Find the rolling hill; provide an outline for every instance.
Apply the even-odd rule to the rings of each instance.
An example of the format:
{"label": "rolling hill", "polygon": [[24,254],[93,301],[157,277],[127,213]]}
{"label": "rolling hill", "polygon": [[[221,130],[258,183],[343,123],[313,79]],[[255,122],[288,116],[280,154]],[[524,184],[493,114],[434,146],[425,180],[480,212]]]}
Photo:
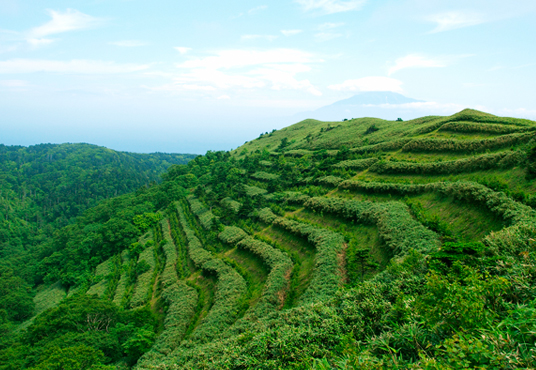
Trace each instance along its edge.
{"label": "rolling hill", "polygon": [[230,152],[210,152],[181,165],[172,165],[158,184],[100,202],[69,225],[57,230],[40,252],[35,278],[39,281],[33,314],[23,306],[1,329],[13,334],[0,342],[0,369],[45,369],[58,364],[100,369],[374,369],[391,368],[442,369],[474,368],[507,369],[535,367],[536,279],[536,121],[496,116],[467,109],[449,117],[429,116],[407,121],[390,121],[368,118],[331,122],[308,120],[261,136]]}

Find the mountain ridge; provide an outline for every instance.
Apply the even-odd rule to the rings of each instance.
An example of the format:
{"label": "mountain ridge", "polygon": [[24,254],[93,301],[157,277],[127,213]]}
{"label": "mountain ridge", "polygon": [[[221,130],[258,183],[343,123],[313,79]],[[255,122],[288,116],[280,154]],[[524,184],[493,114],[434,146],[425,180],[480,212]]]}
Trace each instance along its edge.
{"label": "mountain ridge", "polygon": [[292,117],[296,120],[300,120],[308,118],[329,121],[335,120],[350,119],[360,117],[373,117],[377,118],[395,120],[400,117],[406,120],[413,119],[428,115],[443,115],[446,113],[452,114],[456,112],[451,108],[447,108],[446,110],[438,105],[422,100],[411,98],[395,92],[387,91],[372,91],[370,92],[361,92],[350,97],[316,109],[312,111],[298,113]]}

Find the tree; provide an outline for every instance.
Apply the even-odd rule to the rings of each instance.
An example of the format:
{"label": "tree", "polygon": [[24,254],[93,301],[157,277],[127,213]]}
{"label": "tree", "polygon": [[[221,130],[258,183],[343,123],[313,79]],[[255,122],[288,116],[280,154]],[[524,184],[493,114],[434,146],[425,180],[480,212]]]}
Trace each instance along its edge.
{"label": "tree", "polygon": [[290,145],[289,141],[287,137],[284,137],[281,141],[277,149],[280,151],[282,150],[289,145]]}
{"label": "tree", "polygon": [[0,312],[4,312],[4,317],[10,321],[21,321],[31,316],[34,308],[33,295],[30,287],[22,278],[15,276],[12,269],[0,266]]}
{"label": "tree", "polygon": [[114,367],[101,365],[104,357],[102,352],[91,347],[83,345],[64,348],[55,347],[47,354],[45,354],[45,360],[41,362],[37,366],[30,369],[31,370],[79,370],[83,369],[92,370],[98,370],[113,369]]}

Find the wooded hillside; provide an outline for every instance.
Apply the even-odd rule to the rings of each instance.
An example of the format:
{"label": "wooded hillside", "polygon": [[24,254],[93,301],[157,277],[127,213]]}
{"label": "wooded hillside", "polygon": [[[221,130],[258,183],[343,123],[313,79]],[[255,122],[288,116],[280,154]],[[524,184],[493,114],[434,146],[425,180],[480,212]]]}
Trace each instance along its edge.
{"label": "wooded hillside", "polygon": [[[536,122],[465,110],[450,117],[427,117],[405,122],[366,118],[340,122],[303,121],[281,130],[267,133],[231,152],[209,152],[184,164],[170,166],[161,183],[101,202],[45,240],[32,278],[44,285],[21,289],[16,293],[26,297],[15,318],[6,308],[0,352],[0,369],[47,369],[60,362],[64,368],[122,369],[381,369],[385,368],[446,369],[472,368],[505,369],[536,368],[536,130]],[[2,281],[16,281],[17,275],[3,269]],[[32,288],[38,291],[32,304]],[[0,289],[15,291],[4,284]]]}

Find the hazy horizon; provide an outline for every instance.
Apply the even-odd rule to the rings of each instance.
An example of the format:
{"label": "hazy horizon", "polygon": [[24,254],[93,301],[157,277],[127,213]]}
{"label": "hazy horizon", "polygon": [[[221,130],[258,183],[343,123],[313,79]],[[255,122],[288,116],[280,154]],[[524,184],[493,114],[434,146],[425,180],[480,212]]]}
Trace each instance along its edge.
{"label": "hazy horizon", "polygon": [[85,142],[121,151],[194,153],[235,148],[263,132],[293,124],[295,117],[366,91],[392,91],[427,103],[418,109],[424,114],[448,115],[468,107],[503,116],[536,119],[535,87],[536,57],[531,35],[535,34],[536,3],[529,0],[510,1],[484,0],[442,2],[418,0],[390,1],[340,0],[250,1],[181,3],[166,1],[151,4],[137,0],[113,2],[94,1],[70,2],[59,0],[30,4],[17,0],[7,0],[0,3],[0,101],[2,144],[29,146],[40,143]]}

